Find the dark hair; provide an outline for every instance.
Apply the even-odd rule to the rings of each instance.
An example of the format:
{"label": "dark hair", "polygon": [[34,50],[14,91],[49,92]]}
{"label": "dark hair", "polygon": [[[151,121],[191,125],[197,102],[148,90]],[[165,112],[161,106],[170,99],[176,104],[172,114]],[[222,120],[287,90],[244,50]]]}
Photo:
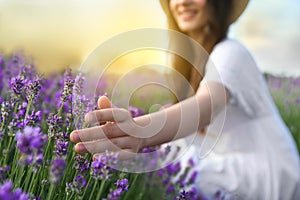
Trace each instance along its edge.
{"label": "dark hair", "polygon": [[233,10],[233,1],[231,0],[225,0],[227,1],[221,0],[208,0],[208,5],[211,10],[210,11],[211,15],[210,16],[210,21],[213,35],[214,33],[218,40],[219,41],[226,37],[227,35],[228,29],[230,24],[229,19]]}
{"label": "dark hair", "polygon": [[[209,11],[209,20],[208,22],[209,30],[208,34],[212,34],[217,43],[223,39],[227,36],[228,29],[230,24],[229,20],[233,9],[233,0],[207,0]],[[204,65],[201,69],[203,70],[199,74],[199,70],[194,69],[193,65],[182,58],[178,56],[173,56],[173,68],[180,72],[189,82],[195,92],[197,91],[199,84],[203,78],[204,70]],[[169,8],[169,0],[160,0],[161,5],[167,17],[168,21],[168,25],[170,29],[175,30],[181,32],[176,22],[175,21]],[[189,42],[180,42],[177,44],[178,48],[183,49],[187,51],[191,51],[191,47]],[[187,88],[178,83],[178,90],[180,94],[179,96],[185,96],[181,94],[183,94]]]}

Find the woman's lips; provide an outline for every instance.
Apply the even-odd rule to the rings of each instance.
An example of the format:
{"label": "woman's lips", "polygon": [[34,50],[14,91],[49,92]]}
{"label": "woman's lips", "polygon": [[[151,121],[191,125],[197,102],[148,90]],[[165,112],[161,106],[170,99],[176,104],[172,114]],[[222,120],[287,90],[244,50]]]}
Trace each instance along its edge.
{"label": "woman's lips", "polygon": [[179,15],[182,19],[184,21],[188,21],[192,19],[197,13],[196,11],[182,11],[184,12],[180,12]]}

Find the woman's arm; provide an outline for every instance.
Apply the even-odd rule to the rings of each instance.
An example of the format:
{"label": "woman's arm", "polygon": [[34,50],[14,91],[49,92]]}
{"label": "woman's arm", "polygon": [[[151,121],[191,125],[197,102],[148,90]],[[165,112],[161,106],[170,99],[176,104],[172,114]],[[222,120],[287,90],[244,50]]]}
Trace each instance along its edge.
{"label": "woman's arm", "polygon": [[215,82],[210,82],[201,86],[195,95],[174,105],[157,112],[132,119],[129,112],[124,109],[116,108],[107,108],[94,111],[87,114],[85,119],[87,123],[91,124],[110,121],[104,125],[75,131],[70,136],[71,141],[79,143],[75,147],[75,151],[79,153],[101,153],[106,150],[115,151],[119,151],[126,149],[127,151],[136,152],[142,148],[159,145],[180,138],[187,136],[208,125],[216,114],[225,106],[229,98],[229,94],[222,84]]}
{"label": "woman's arm", "polygon": [[[153,146],[162,144],[180,138],[185,137],[196,132],[204,128],[209,124],[216,114],[217,114],[223,109],[227,102],[229,98],[229,94],[222,84],[214,82],[209,83],[205,84],[199,88],[197,93],[193,96],[176,104],[165,109],[164,108],[164,112],[158,112],[151,116],[152,118],[165,119],[165,123],[161,130],[156,134],[151,137],[145,138],[145,146]],[[137,118],[136,121],[138,124],[142,124],[149,120],[144,119],[150,116],[144,116],[143,117]]]}

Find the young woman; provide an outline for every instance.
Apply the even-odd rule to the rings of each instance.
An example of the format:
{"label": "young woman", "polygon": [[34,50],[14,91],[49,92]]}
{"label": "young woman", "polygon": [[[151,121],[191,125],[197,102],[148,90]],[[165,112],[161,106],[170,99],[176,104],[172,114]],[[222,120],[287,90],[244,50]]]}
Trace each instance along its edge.
{"label": "young woman", "polygon": [[[237,41],[227,38],[227,31],[229,27],[240,15],[248,4],[248,0],[160,0],[161,4],[168,18],[169,27],[186,35],[201,45],[208,52],[209,57],[204,70],[196,69],[190,64],[180,58],[174,58],[174,66],[189,82],[195,93],[173,105],[158,112],[146,115],[132,119],[128,111],[117,108],[111,108],[109,100],[105,97],[101,97],[98,102],[101,109],[87,114],[85,119],[87,123],[105,122],[110,121],[104,125],[75,131],[70,136],[71,140],[78,143],[74,149],[79,153],[101,153],[107,150],[116,150],[115,145],[119,147],[120,156],[125,156],[129,152],[135,152],[144,147],[154,146],[166,143],[178,138],[187,138],[199,130],[196,137],[199,141],[193,142],[183,158],[193,156],[196,160],[195,168],[201,172],[194,184],[205,195],[210,198],[218,191],[222,191],[224,199],[300,199],[299,192],[300,169],[298,152],[290,134],[279,115],[268,91],[267,86],[252,57],[245,47]],[[194,54],[194,59],[198,59],[197,53],[190,44],[184,43],[184,47],[190,47]],[[205,136],[209,136],[208,148],[201,146]],[[185,86],[178,89],[185,91]],[[205,128],[205,133],[199,133]],[[198,156],[203,155],[203,148],[206,156]],[[182,48],[181,43],[177,46]]]}

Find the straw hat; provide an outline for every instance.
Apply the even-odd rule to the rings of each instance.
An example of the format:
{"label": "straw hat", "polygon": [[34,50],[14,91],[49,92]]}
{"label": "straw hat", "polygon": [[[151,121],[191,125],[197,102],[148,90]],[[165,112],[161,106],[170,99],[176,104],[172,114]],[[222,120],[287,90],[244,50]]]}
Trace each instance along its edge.
{"label": "straw hat", "polygon": [[[233,0],[233,10],[231,15],[229,19],[229,24],[231,24],[236,21],[243,12],[247,6],[247,5],[249,2],[249,0]],[[160,0],[160,4],[161,4],[164,11],[167,15],[168,16],[172,15],[169,12],[168,6],[169,0]]]}

